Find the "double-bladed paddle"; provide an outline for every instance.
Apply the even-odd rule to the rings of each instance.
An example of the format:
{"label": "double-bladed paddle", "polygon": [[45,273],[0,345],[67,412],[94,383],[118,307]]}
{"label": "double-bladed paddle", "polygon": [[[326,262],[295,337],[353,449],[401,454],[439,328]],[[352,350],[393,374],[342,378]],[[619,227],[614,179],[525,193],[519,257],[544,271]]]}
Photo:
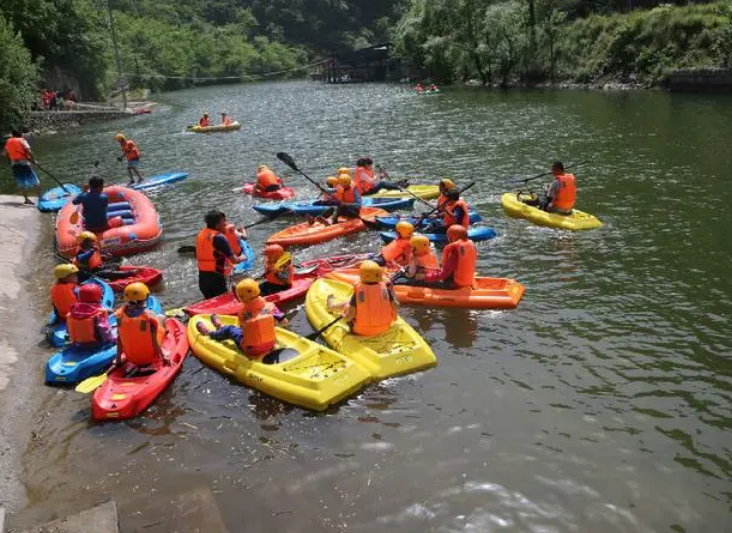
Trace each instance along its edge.
{"label": "double-bladed paddle", "polygon": [[[510,185],[526,183],[546,176],[552,175],[552,171],[548,171],[535,176],[519,180],[509,182]],[[590,160],[586,160],[581,162],[570,165],[564,168],[567,170],[586,164],[590,162]]]}

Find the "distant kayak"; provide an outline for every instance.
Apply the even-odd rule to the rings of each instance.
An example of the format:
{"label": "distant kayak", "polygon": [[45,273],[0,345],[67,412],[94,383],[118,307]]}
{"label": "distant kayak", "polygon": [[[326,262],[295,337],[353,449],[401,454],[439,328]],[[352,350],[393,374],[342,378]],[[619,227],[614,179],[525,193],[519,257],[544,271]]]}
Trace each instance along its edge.
{"label": "distant kayak", "polygon": [[64,184],[65,189],[59,186],[45,191],[41,196],[37,206],[41,212],[57,212],[76,196],[82,192],[78,186],[71,184]]}
{"label": "distant kayak", "polygon": [[[472,228],[468,230],[468,237],[475,242],[484,241],[489,240],[496,237],[496,232],[492,228],[482,227],[477,228]],[[448,241],[446,233],[429,233],[425,234],[431,242],[438,244],[447,244]],[[386,243],[393,241],[396,237],[396,232],[379,232],[381,239]]]}
{"label": "distant kayak", "polygon": [[253,196],[267,199],[284,200],[294,198],[296,194],[294,190],[287,187],[283,187],[275,191],[267,192],[262,192],[257,190],[254,183],[247,183],[242,187],[242,192]]}
{"label": "distant kayak", "polygon": [[224,132],[237,131],[242,127],[238,121],[228,125],[217,125],[205,127],[198,126],[198,125],[186,128],[190,131],[196,133],[209,133]]}
{"label": "distant kayak", "polygon": [[[420,220],[419,216],[402,217],[396,216],[388,216],[386,217],[377,217],[375,220],[381,228],[388,229],[394,229],[399,221],[405,221],[415,225]],[[426,227],[436,222],[435,227],[438,229],[444,229],[444,224],[441,218],[437,219],[430,217],[424,219],[420,226],[415,228],[415,232],[424,232]],[[469,222],[471,225],[481,221],[482,219],[479,213],[470,210],[469,215]]]}
{"label": "distant kayak", "polygon": [[164,174],[148,177],[141,183],[137,183],[129,187],[135,190],[143,190],[150,189],[183,180],[188,177],[188,174],[183,172],[172,173]]}
{"label": "distant kayak", "polygon": [[[318,216],[335,207],[333,204],[327,205],[318,205],[319,200],[308,200],[310,201],[292,202],[283,202],[276,204],[257,204],[252,208],[261,214],[268,216],[273,216],[282,214],[286,214],[294,216]],[[381,198],[363,197],[363,207],[376,207],[390,212],[399,209],[410,209],[414,206],[415,199],[411,198]]]}
{"label": "distant kayak", "polygon": [[512,218],[523,218],[537,225],[542,226],[575,231],[595,229],[602,227],[602,222],[592,215],[575,209],[573,209],[571,215],[563,215],[555,213],[549,213],[536,207],[527,205],[518,199],[516,193],[504,193],[501,198],[501,204],[505,213]]}
{"label": "distant kayak", "polygon": [[[437,185],[412,185],[408,187],[409,191],[418,197],[426,200],[439,198],[439,189]],[[382,190],[374,194],[364,196],[364,197],[375,198],[400,198],[413,197],[407,192],[399,190]]]}
{"label": "distant kayak", "polygon": [[[267,240],[267,244],[279,244],[283,246],[305,246],[329,241],[340,237],[359,232],[367,228],[362,218],[355,218],[351,219],[341,218],[338,223],[327,225],[320,222],[296,224],[274,234]],[[378,216],[385,216],[387,212],[377,208],[368,207],[361,209],[361,217],[369,221]]]}

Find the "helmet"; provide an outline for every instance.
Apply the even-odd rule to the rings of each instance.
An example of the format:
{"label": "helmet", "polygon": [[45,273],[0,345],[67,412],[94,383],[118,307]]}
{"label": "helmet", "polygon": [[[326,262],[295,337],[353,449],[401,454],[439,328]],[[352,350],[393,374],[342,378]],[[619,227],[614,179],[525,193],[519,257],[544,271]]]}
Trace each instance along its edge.
{"label": "helmet", "polygon": [[265,257],[273,259],[276,259],[280,257],[284,254],[284,249],[281,245],[277,244],[272,244],[274,245],[269,245],[265,247],[264,252]]}
{"label": "helmet", "polygon": [[62,264],[55,267],[54,271],[54,275],[56,280],[61,280],[66,278],[79,272],[79,270],[77,266],[73,264]]}
{"label": "helmet", "polygon": [[409,222],[405,221],[401,221],[396,224],[395,230],[400,237],[405,238],[411,237],[414,232],[414,226]]}
{"label": "helmet", "polygon": [[265,170],[268,170],[269,168],[267,165],[261,164],[257,166],[257,172],[261,172]]}
{"label": "helmet", "polygon": [[454,182],[450,179],[445,178],[440,180],[440,185],[447,191],[452,191],[455,187],[455,186]]}
{"label": "helmet", "polygon": [[208,117],[209,116],[208,113],[203,113],[203,117]]}
{"label": "helmet", "polygon": [[352,181],[350,175],[344,174],[342,174],[338,176],[338,181],[339,185],[344,186],[350,186]]}
{"label": "helmet", "polygon": [[463,226],[458,224],[454,224],[448,228],[447,233],[448,238],[450,242],[453,242],[462,239],[466,239],[468,236],[468,232]]}
{"label": "helmet", "polygon": [[235,290],[236,296],[241,302],[246,303],[251,301],[260,296],[261,292],[259,285],[254,279],[246,278],[237,283]]}
{"label": "helmet", "polygon": [[383,280],[383,268],[374,261],[367,260],[360,263],[359,272],[360,278],[363,283],[377,283]]}
{"label": "helmet", "polygon": [[149,288],[143,283],[139,282],[135,282],[127,286],[124,291],[124,300],[129,302],[134,301],[146,301],[150,294]]}
{"label": "helmet", "polygon": [[126,139],[125,135],[121,133],[119,133],[114,136],[115,140],[119,142],[125,141]]}
{"label": "helmet", "polygon": [[78,297],[80,302],[89,303],[101,303],[103,296],[103,292],[101,287],[95,283],[86,283],[79,288]]}
{"label": "helmet", "polygon": [[351,169],[348,167],[339,167],[337,171],[338,175],[345,174],[349,175],[349,177],[351,173]]}
{"label": "helmet", "polygon": [[88,240],[92,240],[91,241],[96,243],[97,241],[97,236],[92,232],[88,231],[84,231],[79,234],[77,239],[79,244],[81,244]]}
{"label": "helmet", "polygon": [[424,235],[418,234],[414,234],[410,240],[410,244],[415,252],[423,252],[429,250],[430,243],[429,238]]}
{"label": "helmet", "polygon": [[328,186],[333,187],[337,186],[338,182],[338,177],[334,176],[329,176],[328,178],[327,176],[326,182]]}

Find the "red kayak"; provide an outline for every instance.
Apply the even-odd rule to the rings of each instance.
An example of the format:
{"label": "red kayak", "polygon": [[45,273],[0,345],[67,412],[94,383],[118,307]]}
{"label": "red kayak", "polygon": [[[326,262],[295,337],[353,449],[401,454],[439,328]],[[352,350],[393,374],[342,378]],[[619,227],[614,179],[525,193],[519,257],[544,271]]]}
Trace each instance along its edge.
{"label": "red kayak", "polygon": [[275,191],[269,192],[261,192],[255,189],[255,183],[246,183],[243,187],[242,191],[247,194],[266,199],[283,200],[294,198],[296,194],[294,190],[288,187],[283,187]]}
{"label": "red kayak", "polygon": [[169,352],[171,364],[165,366],[162,361],[152,365],[151,373],[128,376],[133,367],[128,364],[114,370],[109,374],[108,378],[94,393],[91,400],[92,414],[92,419],[96,421],[115,420],[123,420],[135,417],[146,409],[168,386],[173,380],[182,366],[187,355],[189,348],[185,326],[180,322],[174,319],[167,319],[165,323],[166,335],[162,347]]}
{"label": "red kayak", "polygon": [[137,270],[136,274],[129,277],[112,280],[106,280],[115,293],[121,292],[130,284],[137,282],[141,282],[149,287],[153,287],[161,281],[163,276],[163,272],[159,270],[146,266],[137,266],[125,265],[118,268],[120,272]]}

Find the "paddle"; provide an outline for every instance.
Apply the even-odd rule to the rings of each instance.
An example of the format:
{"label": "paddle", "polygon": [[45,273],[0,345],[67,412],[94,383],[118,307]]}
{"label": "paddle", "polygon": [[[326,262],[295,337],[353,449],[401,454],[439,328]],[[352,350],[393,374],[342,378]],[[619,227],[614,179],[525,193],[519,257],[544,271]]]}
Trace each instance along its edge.
{"label": "paddle", "polygon": [[[349,205],[338,200],[336,196],[335,196],[306,174],[300,169],[290,155],[284,152],[278,152],[276,155],[277,158],[291,168],[291,169],[300,174],[314,185],[323,193],[330,197],[338,204],[347,206]],[[356,217],[362,221],[367,227],[376,228],[379,226],[377,223],[367,220],[357,214]]]}
{"label": "paddle", "polygon": [[81,382],[75,387],[75,391],[84,394],[88,394],[93,392],[99,387],[106,382],[108,378],[108,374],[112,371],[117,368],[117,365],[112,365],[109,369],[102,374],[88,378]]}
{"label": "paddle", "polygon": [[[512,181],[508,183],[511,185],[525,183],[547,176],[552,175],[552,171],[548,171],[532,177],[520,180]],[[590,160],[586,160],[581,162],[570,165],[564,168],[567,170],[586,164],[590,162]]]}
{"label": "paddle", "polygon": [[64,191],[65,192],[70,195],[72,194],[65,186],[62,182],[47,170],[40,165],[37,161],[34,161],[36,167],[45,173],[55,181]]}
{"label": "paddle", "polygon": [[324,332],[343,318],[343,316],[339,316],[331,322],[326,325],[313,333],[309,334],[305,338],[311,341],[313,341],[318,337]]}
{"label": "paddle", "polygon": [[[425,205],[432,209],[434,205],[410,191],[408,187],[399,187],[399,191],[400,190],[407,193]],[[386,171],[379,165],[375,168],[386,178],[389,177]]]}
{"label": "paddle", "polygon": [[[247,225],[243,226],[244,230],[249,229],[265,222],[272,221],[286,213],[290,210],[285,210],[273,214],[272,216],[265,217],[259,220]],[[189,245],[178,248],[177,252],[180,254],[195,253],[196,247]]]}
{"label": "paddle", "polygon": [[[425,213],[418,218],[413,225],[417,228],[421,227],[425,219],[432,215],[432,213],[439,211],[443,209],[445,204],[435,207],[430,211]],[[456,192],[458,196],[462,195],[463,193],[473,187],[477,182],[472,182]]]}

